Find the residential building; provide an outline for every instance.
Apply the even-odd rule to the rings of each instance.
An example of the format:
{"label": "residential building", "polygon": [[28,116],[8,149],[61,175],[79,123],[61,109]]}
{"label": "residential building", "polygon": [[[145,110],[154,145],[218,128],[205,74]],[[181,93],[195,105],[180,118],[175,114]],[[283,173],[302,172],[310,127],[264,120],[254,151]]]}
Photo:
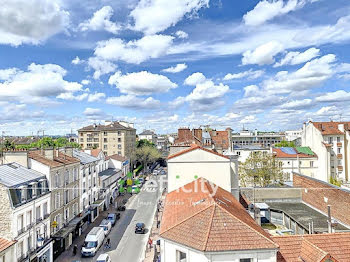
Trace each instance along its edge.
{"label": "residential building", "polygon": [[285,133],[285,137],[286,141],[291,141],[295,142],[300,140],[302,135],[302,129],[300,130],[288,130],[283,133]]}
{"label": "residential building", "polygon": [[66,137],[67,138],[69,142],[74,143],[79,143],[78,136],[77,134],[72,133],[70,134],[66,134],[65,138]]}
{"label": "residential building", "polygon": [[15,246],[13,245],[17,242],[3,238],[0,238],[0,261],[3,262],[12,261],[16,261]]}
{"label": "residential building", "polygon": [[122,171],[122,175],[123,177],[127,175],[130,171],[130,159],[126,157],[120,155],[114,154],[116,155],[107,156],[106,159],[108,162],[108,168],[118,169]]}
{"label": "residential building", "polygon": [[271,236],[260,227],[231,193],[203,178],[200,178],[187,184],[182,188],[171,192],[167,194],[164,204],[164,209],[160,229],[160,245],[162,261],[167,262],[190,261],[202,262],[213,261],[240,262],[257,261],[276,262],[278,246],[271,238]]}
{"label": "residential building", "polygon": [[108,167],[108,161],[104,153],[101,149],[87,149],[83,151],[89,154],[94,157],[98,158],[99,160],[97,168],[97,173],[98,173],[107,169]]}
{"label": "residential building", "polygon": [[349,183],[350,146],[349,140],[350,138],[350,122],[314,122],[310,121],[303,124],[302,141],[302,146],[308,146],[317,154],[319,163],[317,172],[314,177],[327,182],[329,182],[331,177],[341,180],[345,183]]}
{"label": "residential building", "polygon": [[0,218],[1,224],[0,237],[11,241],[14,245],[14,254],[5,255],[6,261],[21,261],[26,259],[29,261],[53,261],[53,249],[52,242],[50,238],[51,229],[50,218],[51,207],[50,198],[51,194],[48,187],[48,181],[45,175],[32,169],[29,169],[16,163],[9,163],[0,166],[0,197],[1,201],[0,210]]}
{"label": "residential building", "polygon": [[226,151],[225,150],[224,155],[229,156],[234,155],[232,156],[237,156],[240,163],[244,163],[251,154],[257,152],[262,152],[263,154],[268,153],[270,152],[270,148],[257,145],[244,145],[240,146],[238,145],[234,145],[233,147],[233,151]]}
{"label": "residential building", "polygon": [[163,151],[168,151],[168,143],[169,145],[168,137],[166,136],[157,136],[156,145],[158,150]]}
{"label": "residential building", "polygon": [[285,181],[293,181],[293,173],[296,172],[308,176],[313,177],[317,174],[318,168],[318,158],[316,154],[308,147],[298,147],[294,148],[290,147],[284,147],[280,148],[270,148],[274,156],[279,162],[280,167],[285,175]]}
{"label": "residential building", "polygon": [[79,143],[83,149],[101,149],[107,155],[119,154],[120,155],[130,157],[135,149],[136,137],[136,131],[133,124],[122,121],[105,121],[104,125],[100,124],[95,124],[88,126],[82,128],[78,130],[79,139]]}
{"label": "residential building", "polygon": [[119,189],[118,181],[124,177],[121,169],[111,168],[109,168],[99,173],[99,183],[100,191],[98,204],[99,210],[105,209],[104,210],[108,209],[110,205],[114,203],[114,201],[118,195],[119,193],[118,189]]}
{"label": "residential building", "polygon": [[244,129],[238,133],[233,133],[232,136],[232,141],[233,145],[260,145],[264,147],[269,147],[281,142],[281,141],[285,140],[285,135],[284,133],[276,132],[260,132],[256,130],[254,132],[252,131],[244,130]]}
{"label": "residential building", "polygon": [[168,156],[168,192],[175,190],[191,182],[197,178],[202,177],[211,181],[226,190],[230,192],[238,199],[238,164],[237,157],[229,157],[194,144],[190,148]]}
{"label": "residential building", "polygon": [[80,207],[79,212],[88,213],[91,211],[89,222],[93,222],[96,218],[93,214],[94,214],[92,206],[93,203],[98,200],[99,189],[98,184],[98,165],[100,160],[98,158],[84,152],[80,151],[76,149],[73,149],[73,157],[74,157],[80,160],[79,180],[80,202]]}
{"label": "residential building", "polygon": [[157,140],[157,136],[153,130],[144,130],[143,132],[138,135],[139,140],[143,140],[143,139],[147,140],[152,143],[156,144]]}

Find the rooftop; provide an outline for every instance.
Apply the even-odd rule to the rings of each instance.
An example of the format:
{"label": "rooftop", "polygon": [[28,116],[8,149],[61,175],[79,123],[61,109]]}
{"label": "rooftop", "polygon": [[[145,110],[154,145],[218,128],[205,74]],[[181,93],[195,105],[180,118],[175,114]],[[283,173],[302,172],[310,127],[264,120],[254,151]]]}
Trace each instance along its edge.
{"label": "rooftop", "polygon": [[112,159],[123,162],[124,160],[125,162],[128,158],[127,157],[116,154],[108,156],[106,158],[108,161],[108,159]]}
{"label": "rooftop", "polygon": [[342,124],[344,125],[344,130],[349,130],[350,126],[350,122],[336,122],[330,121],[332,122],[312,122],[313,125],[319,130],[320,130],[323,135],[333,135],[343,134],[345,133],[340,130],[339,129],[339,125]]}
{"label": "rooftop", "polygon": [[5,250],[16,243],[16,241],[12,241],[2,238],[0,238],[0,252],[4,251]]}
{"label": "rooftop", "polygon": [[192,144],[190,147],[181,151],[176,153],[169,156],[168,155],[168,159],[171,159],[176,157],[187,153],[198,149],[214,154],[222,157],[225,158],[229,159],[230,158],[226,156],[222,154],[221,154],[209,149],[204,148],[196,144]]}
{"label": "rooftop", "polygon": [[8,187],[11,187],[23,184],[25,184],[32,181],[42,179],[46,179],[45,175],[32,169],[29,169],[20,165],[16,163],[8,163],[10,164],[5,164],[0,166],[0,183]]}
{"label": "rooftop", "polygon": [[350,257],[350,232],[345,233],[319,234],[303,235],[281,236],[273,236],[272,238],[280,247],[277,262],[322,262],[331,258],[338,262],[348,262]]}
{"label": "rooftop", "polygon": [[153,131],[149,130],[144,130],[143,132],[138,135],[154,135],[155,133]]}
{"label": "rooftop", "polygon": [[90,151],[91,153],[90,154],[95,157],[99,157],[98,156],[102,151],[102,153],[104,152],[100,149],[91,149]]}
{"label": "rooftop", "polygon": [[99,124],[95,124],[84,127],[78,130],[78,132],[85,131],[107,131],[124,130],[135,130],[134,128],[128,127],[121,125],[117,120],[106,125]]}
{"label": "rooftop", "polygon": [[[200,178],[186,185],[178,191],[176,190],[169,193],[166,197],[165,206],[161,223],[160,234],[161,237],[198,250],[211,252],[220,251],[244,250],[259,249],[277,249],[278,247],[272,240],[269,234],[264,231],[252,218],[230,192],[218,187],[215,195],[213,189],[217,186],[202,178]],[[198,190],[197,186],[204,189]]]}
{"label": "rooftop", "polygon": [[80,163],[84,165],[90,163],[92,163],[96,161],[99,161],[99,159],[91,155],[84,152],[80,151],[76,149],[73,149],[73,157],[74,157],[80,160]]}
{"label": "rooftop", "polygon": [[28,153],[28,157],[39,162],[52,168],[59,167],[66,165],[78,163],[80,163],[80,160],[76,158],[67,155],[55,149],[54,152],[55,156],[54,156],[53,160],[47,158],[43,155],[41,154],[40,150],[30,151]]}
{"label": "rooftop", "polygon": [[308,147],[299,147],[295,148],[289,147],[281,147],[279,148],[272,148],[274,155],[278,158],[298,158],[296,157],[303,158],[317,158],[317,155]]}
{"label": "rooftop", "polygon": [[113,175],[116,174],[121,171],[120,169],[110,168],[107,169],[99,173],[99,176],[102,177],[108,177]]}

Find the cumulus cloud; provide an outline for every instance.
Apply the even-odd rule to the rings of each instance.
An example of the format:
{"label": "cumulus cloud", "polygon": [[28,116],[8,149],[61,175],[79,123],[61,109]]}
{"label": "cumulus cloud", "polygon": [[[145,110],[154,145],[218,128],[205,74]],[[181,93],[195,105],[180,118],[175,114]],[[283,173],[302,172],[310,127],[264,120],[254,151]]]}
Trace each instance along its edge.
{"label": "cumulus cloud", "polygon": [[164,31],[167,28],[176,24],[186,15],[193,15],[197,13],[200,9],[205,7],[209,7],[209,0],[174,0],[170,1],[166,0],[141,0],[137,5],[131,12],[130,15],[134,20],[134,24],[132,27],[133,30],[141,31],[146,34],[153,34]]}
{"label": "cumulus cloud", "polygon": [[86,108],[83,113],[84,115],[89,116],[99,116],[104,115],[104,113],[101,109],[97,108]]}
{"label": "cumulus cloud", "polygon": [[336,116],[342,113],[341,112],[336,106],[326,106],[324,107],[323,107],[316,112],[314,113],[318,116],[328,117],[331,116]]}
{"label": "cumulus cloud", "polygon": [[188,38],[188,34],[185,32],[181,30],[177,31],[175,34],[178,38],[183,39],[184,39]]}
{"label": "cumulus cloud", "polygon": [[81,81],[81,84],[86,85],[88,85],[92,82],[90,80],[84,79]]}
{"label": "cumulus cloud", "polygon": [[103,100],[101,99],[106,97],[107,96],[103,93],[94,92],[96,93],[92,94],[89,94],[87,101],[90,102],[97,102]]}
{"label": "cumulus cloud", "polygon": [[188,66],[184,63],[180,63],[182,64],[178,64],[175,66],[171,67],[161,70],[164,72],[173,73],[177,73],[182,71],[186,69],[187,67]]}
{"label": "cumulus cloud", "polygon": [[143,62],[152,58],[157,58],[167,53],[168,48],[170,47],[173,41],[174,37],[166,35],[148,35],[140,39],[127,42],[119,38],[113,38],[105,41],[101,41],[97,43],[94,54],[101,59],[105,60],[118,61],[123,61],[127,63],[138,64]]}
{"label": "cumulus cloud", "polygon": [[275,62],[274,56],[283,51],[283,47],[279,42],[275,41],[271,41],[258,47],[253,51],[249,50],[243,53],[242,62],[243,65],[251,64],[255,64],[262,65],[271,64]]}
{"label": "cumulus cloud", "polygon": [[296,100],[290,101],[281,105],[280,109],[295,109],[293,110],[300,109],[305,109],[311,107],[313,105],[313,101],[310,99],[304,99],[302,100]]}
{"label": "cumulus cloud", "polygon": [[197,86],[196,85],[204,82],[205,80],[206,82],[206,77],[201,72],[197,72],[195,73],[194,73],[187,77],[184,82],[185,85],[193,86]]}
{"label": "cumulus cloud", "polygon": [[77,55],[71,62],[72,64],[77,65],[82,64],[86,61],[80,59]]}
{"label": "cumulus cloud", "polygon": [[113,15],[113,8],[110,6],[104,6],[99,10],[95,12],[91,18],[79,24],[79,29],[84,32],[85,31],[102,31],[104,30],[114,34],[117,34],[121,27],[116,23],[110,20]]}
{"label": "cumulus cloud", "polygon": [[245,124],[258,122],[257,121],[257,119],[255,115],[250,115],[246,116],[242,119],[240,121],[241,124]]}
{"label": "cumulus cloud", "polygon": [[77,95],[75,95],[75,94],[71,92],[66,92],[68,93],[63,93],[57,96],[57,98],[64,100],[71,100],[82,101],[87,98],[88,98],[89,95],[86,93],[81,94]]}
{"label": "cumulus cloud", "polygon": [[109,61],[95,57],[90,57],[88,60],[88,66],[95,71],[93,75],[94,80],[95,79],[99,79],[102,75],[108,74],[115,71],[117,67],[115,64]]}
{"label": "cumulus cloud", "polygon": [[19,69],[15,68],[9,68],[7,69],[1,69],[0,72],[0,80],[7,80],[11,78],[12,76],[16,75],[19,71]]}
{"label": "cumulus cloud", "polygon": [[164,93],[168,91],[177,87],[177,84],[170,81],[166,76],[155,74],[145,71],[136,72],[123,75],[119,72],[117,72],[109,78],[109,84],[114,85],[123,93],[135,95],[148,95],[154,93]]}
{"label": "cumulus cloud", "polygon": [[155,99],[151,97],[149,97],[145,99],[138,97],[134,95],[122,95],[124,96],[115,97],[111,97],[107,98],[106,103],[109,104],[115,105],[126,108],[139,110],[142,109],[157,109],[160,105],[160,101]]}
{"label": "cumulus cloud", "polygon": [[69,25],[69,12],[65,11],[60,5],[61,1],[55,0],[18,0],[14,1],[0,0],[1,7],[0,12],[0,44],[8,44],[16,46],[27,43],[32,44],[37,44],[62,31]]}
{"label": "cumulus cloud", "polygon": [[290,12],[298,9],[304,6],[306,2],[314,2],[318,0],[289,0],[285,1],[281,0],[273,1],[261,0],[254,8],[254,9],[246,13],[243,17],[245,24],[251,26],[257,26],[262,24],[276,17],[286,14]]}
{"label": "cumulus cloud", "polygon": [[264,70],[257,70],[255,71],[251,69],[250,70],[233,74],[229,73],[224,76],[223,80],[226,81],[236,79],[244,78],[251,79],[255,79],[260,77],[264,74]]}
{"label": "cumulus cloud", "polygon": [[275,64],[274,67],[277,67],[285,65],[294,65],[304,63],[320,55],[320,50],[316,48],[313,47],[308,49],[304,52],[288,52],[285,56],[285,57],[281,59],[281,61]]}
{"label": "cumulus cloud", "polygon": [[183,105],[186,101],[186,97],[178,96],[180,97],[178,97],[173,100],[169,102],[168,103],[168,107],[172,109],[174,109],[178,108]]}
{"label": "cumulus cloud", "polygon": [[329,92],[322,95],[318,96],[315,100],[319,102],[337,102],[346,101],[350,101],[350,92],[347,92],[343,90],[338,90],[334,92]]}

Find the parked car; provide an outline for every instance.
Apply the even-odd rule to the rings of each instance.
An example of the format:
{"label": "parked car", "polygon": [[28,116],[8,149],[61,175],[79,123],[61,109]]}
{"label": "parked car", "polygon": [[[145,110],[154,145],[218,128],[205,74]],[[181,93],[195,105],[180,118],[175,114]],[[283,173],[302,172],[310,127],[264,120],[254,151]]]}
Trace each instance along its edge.
{"label": "parked car", "polygon": [[126,208],[123,204],[122,206],[118,206],[117,209],[119,211],[125,211],[126,209]]}
{"label": "parked car", "polygon": [[[117,213],[109,213],[107,216],[107,220],[111,222],[112,226],[115,226],[117,219]],[[120,214],[118,213],[119,214],[119,218],[120,218]]]}
{"label": "parked car", "polygon": [[93,227],[86,237],[83,245],[81,250],[81,254],[83,257],[86,256],[95,256],[96,253],[103,243],[105,236],[103,228],[99,227]]}
{"label": "parked car", "polygon": [[106,219],[103,219],[100,224],[99,227],[103,228],[105,235],[108,235],[110,233],[112,225],[110,221]]}
{"label": "parked car", "polygon": [[135,227],[135,231],[136,235],[138,233],[145,234],[145,224],[143,223],[137,223]]}
{"label": "parked car", "polygon": [[96,262],[111,262],[111,259],[109,255],[107,254],[102,254],[97,258]]}
{"label": "parked car", "polygon": [[138,179],[141,185],[144,184],[145,181],[144,178],[140,178]]}

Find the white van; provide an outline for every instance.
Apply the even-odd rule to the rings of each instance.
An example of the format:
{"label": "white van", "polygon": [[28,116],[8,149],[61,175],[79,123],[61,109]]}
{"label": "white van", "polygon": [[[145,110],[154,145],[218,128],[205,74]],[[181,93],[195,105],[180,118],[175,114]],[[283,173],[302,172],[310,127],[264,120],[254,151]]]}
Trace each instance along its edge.
{"label": "white van", "polygon": [[111,230],[111,228],[112,226],[110,221],[106,219],[103,219],[100,224],[99,227],[103,228],[105,236],[106,235],[108,235]]}
{"label": "white van", "polygon": [[94,227],[88,234],[85,239],[84,243],[81,250],[81,254],[83,257],[86,256],[94,256],[103,243],[105,236],[103,229],[100,227]]}

